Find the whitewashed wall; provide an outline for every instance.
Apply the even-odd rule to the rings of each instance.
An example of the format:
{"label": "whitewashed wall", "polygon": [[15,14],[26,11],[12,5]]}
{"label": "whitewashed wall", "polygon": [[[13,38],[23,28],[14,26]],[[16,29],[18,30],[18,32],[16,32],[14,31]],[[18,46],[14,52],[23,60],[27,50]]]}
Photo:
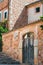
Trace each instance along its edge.
{"label": "whitewashed wall", "polygon": [[[40,19],[40,16],[42,16],[42,3],[40,6],[36,5],[36,7],[35,6],[28,8],[28,23],[30,23],[34,21],[36,21]],[[34,8],[38,7],[40,7],[40,12],[36,13],[36,9]]]}

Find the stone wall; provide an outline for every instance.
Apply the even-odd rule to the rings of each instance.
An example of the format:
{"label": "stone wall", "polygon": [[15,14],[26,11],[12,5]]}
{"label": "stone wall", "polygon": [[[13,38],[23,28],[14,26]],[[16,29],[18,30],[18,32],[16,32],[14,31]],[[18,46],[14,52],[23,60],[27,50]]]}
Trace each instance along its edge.
{"label": "stone wall", "polygon": [[[33,32],[34,33],[34,44],[37,45],[39,44],[38,34],[40,34],[39,30],[40,31],[40,28],[39,28],[41,24],[43,24],[43,22],[38,21],[37,23],[34,23],[18,29],[16,29],[17,30],[11,31],[11,32],[2,35],[2,41],[3,41],[3,52],[4,52],[13,58],[13,59],[19,60],[20,62],[22,62],[22,44],[23,44],[23,35],[29,32]],[[38,62],[38,57],[36,52],[38,51],[37,48],[39,49],[40,46],[39,47],[37,46],[37,48],[34,46],[34,49],[36,49],[34,50],[35,52],[34,53],[35,60],[34,61],[36,63]],[[41,36],[39,36],[43,38],[42,36],[43,36],[43,34],[41,33]],[[36,50],[36,51],[35,50]]]}
{"label": "stone wall", "polygon": [[18,51],[19,42],[20,34],[19,36],[19,31],[14,31],[9,33],[8,33],[3,36],[3,52],[4,52],[14,59],[17,59],[18,61],[18,57],[19,49]]}
{"label": "stone wall", "polygon": [[43,30],[40,30],[39,33],[38,37],[39,35],[39,43],[38,47],[39,45],[38,54],[38,59],[39,63],[38,61],[39,65],[43,65]]}
{"label": "stone wall", "polygon": [[39,1],[37,0],[10,0],[9,7],[9,30],[13,30],[12,29],[14,26],[16,22],[20,16],[25,6],[33,2]]}

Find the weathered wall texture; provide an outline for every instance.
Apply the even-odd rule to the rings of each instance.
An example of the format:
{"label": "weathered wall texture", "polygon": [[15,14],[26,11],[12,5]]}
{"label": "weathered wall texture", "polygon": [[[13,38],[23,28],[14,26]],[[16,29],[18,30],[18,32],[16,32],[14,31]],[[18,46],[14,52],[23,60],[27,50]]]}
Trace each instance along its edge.
{"label": "weathered wall texture", "polygon": [[36,1],[39,1],[37,0],[11,0],[9,6],[9,29],[11,30],[14,26],[15,22],[17,21],[23,10],[26,5]]}
{"label": "weathered wall texture", "polygon": [[19,47],[20,35],[19,31],[17,30],[18,31],[13,31],[9,33],[5,34],[4,33],[3,40],[3,52],[5,52],[6,53],[14,59],[17,59],[18,61],[19,56],[18,58],[18,53],[20,57],[19,48],[17,47]]}
{"label": "weathered wall texture", "polygon": [[[42,16],[42,6],[41,2],[37,2],[39,3],[32,4],[29,6],[28,7],[28,24],[30,21],[30,23],[34,22],[38,20],[40,20],[40,16]],[[36,8],[39,7],[40,7],[40,12],[36,12]]]}
{"label": "weathered wall texture", "polygon": [[[20,62],[22,62],[22,43],[23,43],[23,38],[22,38],[24,34],[28,33],[28,32],[33,32],[34,33],[34,45],[36,43],[36,41],[40,41],[38,40],[38,33],[41,33],[39,32],[40,26],[41,24],[43,24],[43,22],[41,22],[40,21],[36,23],[28,25],[24,27],[8,33],[10,33],[4,34],[2,35],[2,39],[3,39],[3,52],[7,53],[9,56],[11,56],[12,58],[19,60]],[[36,58],[36,56],[35,56],[36,59],[34,60],[35,63],[38,62],[38,58]],[[33,55],[37,55],[37,53]],[[38,49],[38,46],[37,46]],[[42,35],[43,35],[43,34]],[[40,35],[41,36],[41,35]],[[37,60],[36,60],[37,59]]]}
{"label": "weathered wall texture", "polygon": [[0,11],[8,6],[8,0],[2,0],[4,1],[0,2]]}
{"label": "weathered wall texture", "polygon": [[24,7],[24,8],[22,12],[16,22],[13,29],[17,29],[25,26],[28,24],[28,20],[27,11],[27,7]]}
{"label": "weathered wall texture", "polygon": [[[24,8],[17,20],[14,26],[14,29],[22,27],[29,24],[34,22],[40,20],[40,16],[42,16],[42,3],[41,2],[37,2],[37,3],[32,4],[25,7]],[[36,12],[36,8],[39,7],[40,7],[40,12]]]}
{"label": "weathered wall texture", "polygon": [[40,61],[38,61],[40,65],[43,65],[43,29],[42,31],[40,30],[38,35],[39,37],[39,44],[38,55],[38,60]]}

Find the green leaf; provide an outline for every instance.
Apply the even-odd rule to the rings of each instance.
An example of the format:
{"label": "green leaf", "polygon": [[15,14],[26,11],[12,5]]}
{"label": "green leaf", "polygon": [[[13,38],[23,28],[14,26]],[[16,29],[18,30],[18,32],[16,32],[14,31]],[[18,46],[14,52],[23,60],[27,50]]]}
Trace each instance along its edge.
{"label": "green leaf", "polygon": [[2,33],[4,33],[8,32],[8,30],[7,27],[6,29],[4,25],[8,24],[6,23],[7,21],[6,19],[4,22],[0,23],[0,42],[2,42]]}

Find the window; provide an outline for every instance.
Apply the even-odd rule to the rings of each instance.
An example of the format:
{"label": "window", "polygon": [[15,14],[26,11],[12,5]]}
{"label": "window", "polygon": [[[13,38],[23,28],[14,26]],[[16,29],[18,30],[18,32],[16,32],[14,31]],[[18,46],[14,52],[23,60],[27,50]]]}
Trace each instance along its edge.
{"label": "window", "polygon": [[36,9],[36,13],[40,12],[40,7],[37,7]]}
{"label": "window", "polygon": [[5,12],[5,14],[4,18],[7,18],[7,12]]}
{"label": "window", "polygon": [[2,13],[0,11],[0,23],[2,19]]}
{"label": "window", "polygon": [[4,11],[4,19],[7,19],[8,17],[8,11],[6,11],[8,10]]}

